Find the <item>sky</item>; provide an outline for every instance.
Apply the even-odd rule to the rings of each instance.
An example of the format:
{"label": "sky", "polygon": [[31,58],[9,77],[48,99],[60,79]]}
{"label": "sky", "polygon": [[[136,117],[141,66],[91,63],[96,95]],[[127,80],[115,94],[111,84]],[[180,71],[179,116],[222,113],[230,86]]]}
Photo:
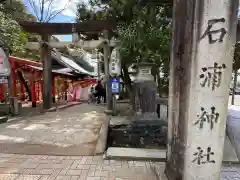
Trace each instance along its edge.
{"label": "sky", "polygon": [[[88,0],[44,0],[47,1],[52,1],[52,9],[53,11],[63,9],[66,5],[67,3],[67,6],[64,11],[57,16],[49,22],[75,22],[77,4],[81,2],[88,3]],[[39,9],[39,1],[41,2],[42,0],[23,0],[25,5],[26,5],[28,11],[32,14],[34,14],[33,10],[29,3],[30,2],[32,1],[36,3],[37,9]],[[56,35],[56,37],[58,37],[60,41],[72,41],[72,35]],[[238,17],[240,17],[240,10],[238,13]],[[47,4],[46,7],[48,7]]]}
{"label": "sky", "polygon": [[[48,0],[54,2],[52,4],[52,12],[55,11],[63,9],[66,6],[65,10],[49,22],[75,22],[76,12],[76,8],[78,3],[82,2],[86,3],[89,1],[87,0]],[[27,8],[28,12],[34,15],[35,15],[33,9],[30,4],[29,2],[33,2],[35,3],[37,8],[35,9],[39,10],[39,1],[41,2],[42,0],[24,0],[24,3]],[[72,35],[56,35],[56,37],[58,37],[60,41],[72,41]],[[47,3],[46,6],[45,10],[47,11],[48,5]]]}

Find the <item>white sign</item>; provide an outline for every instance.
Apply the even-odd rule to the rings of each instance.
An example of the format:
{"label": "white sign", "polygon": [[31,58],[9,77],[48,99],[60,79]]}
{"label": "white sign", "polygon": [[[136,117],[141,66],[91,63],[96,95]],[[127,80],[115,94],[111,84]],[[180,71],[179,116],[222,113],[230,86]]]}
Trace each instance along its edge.
{"label": "white sign", "polygon": [[8,60],[7,56],[2,48],[0,46],[0,76],[9,76],[11,71],[10,66],[9,60]]}
{"label": "white sign", "polygon": [[109,71],[111,75],[120,75],[121,73],[121,65],[119,52],[117,48],[114,48],[111,54],[110,59],[109,67]]}

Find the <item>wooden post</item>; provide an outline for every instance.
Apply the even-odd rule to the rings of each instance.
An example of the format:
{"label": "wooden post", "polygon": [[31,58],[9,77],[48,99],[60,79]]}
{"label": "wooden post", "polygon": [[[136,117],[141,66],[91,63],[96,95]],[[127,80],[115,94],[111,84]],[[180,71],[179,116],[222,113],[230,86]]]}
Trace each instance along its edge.
{"label": "wooden post", "polygon": [[64,83],[64,100],[67,101],[67,96],[68,86],[68,82],[66,77],[65,76]]}
{"label": "wooden post", "polygon": [[40,84],[41,94],[41,98],[40,98],[42,102],[43,98],[43,80],[40,80]]}
{"label": "wooden post", "polygon": [[16,79],[15,64],[14,60],[12,59],[10,59],[11,71],[12,77],[12,81],[13,95],[15,98],[17,95],[17,90],[16,83],[17,83]]}
{"label": "wooden post", "polygon": [[25,91],[23,83],[20,81],[20,98],[23,102],[25,98]]}
{"label": "wooden post", "polygon": [[48,109],[52,107],[52,65],[51,52],[49,47],[46,43],[48,42],[49,38],[48,36],[44,35],[42,35],[42,41],[44,42],[41,47],[41,58],[43,62],[43,107],[44,109]]}
{"label": "wooden post", "polygon": [[36,73],[33,69],[32,73],[31,88],[31,95],[32,103],[32,107],[36,107],[37,103],[36,102],[36,92],[35,79],[35,75]]}
{"label": "wooden post", "polygon": [[5,88],[3,84],[0,84],[0,102],[4,102],[4,88]]}
{"label": "wooden post", "polygon": [[36,85],[36,101],[39,102],[40,100],[40,89],[39,85],[40,87],[39,81],[37,81],[35,87]]}
{"label": "wooden post", "polygon": [[55,86],[55,76],[56,75],[52,74],[52,102],[55,103],[56,102],[55,95],[56,97]]}
{"label": "wooden post", "polygon": [[222,163],[226,121],[229,95],[229,90],[231,78],[234,47],[236,40],[237,12],[238,6],[238,1],[234,0],[180,0],[174,1],[173,18],[173,38],[170,67],[169,103],[168,130],[168,149],[166,171],[169,180],[211,179],[214,180],[220,179],[220,175]]}

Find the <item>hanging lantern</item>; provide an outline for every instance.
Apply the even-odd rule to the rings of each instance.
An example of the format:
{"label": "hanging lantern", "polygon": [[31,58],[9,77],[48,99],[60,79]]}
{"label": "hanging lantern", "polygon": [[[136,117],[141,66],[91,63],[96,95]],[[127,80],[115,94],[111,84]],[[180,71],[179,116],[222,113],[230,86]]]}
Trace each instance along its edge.
{"label": "hanging lantern", "polygon": [[0,76],[9,76],[11,71],[10,66],[10,64],[7,56],[3,49],[0,47]]}
{"label": "hanging lantern", "polygon": [[111,54],[110,59],[109,67],[109,71],[111,75],[120,75],[121,73],[121,63],[120,59],[119,50],[116,48],[114,48]]}

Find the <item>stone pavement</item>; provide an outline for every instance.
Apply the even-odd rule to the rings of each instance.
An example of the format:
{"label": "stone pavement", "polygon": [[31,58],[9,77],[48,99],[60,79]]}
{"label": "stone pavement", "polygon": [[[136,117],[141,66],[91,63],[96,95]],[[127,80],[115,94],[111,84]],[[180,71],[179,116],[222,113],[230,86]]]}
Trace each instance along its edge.
{"label": "stone pavement", "polygon": [[224,164],[222,168],[221,176],[221,180],[240,180],[240,164]]}
{"label": "stone pavement", "polygon": [[[5,154],[0,154],[0,180],[166,180],[164,173],[165,164],[160,162],[128,161],[103,160],[102,156],[58,156],[36,155],[27,155]],[[222,169],[221,180],[240,180],[240,165],[224,165]]]}
{"label": "stone pavement", "polygon": [[105,160],[100,156],[50,156],[28,155],[0,154],[0,180],[157,180],[157,177],[162,180],[166,179],[163,174],[164,168],[164,163],[159,163],[124,161]]}
{"label": "stone pavement", "polygon": [[[14,120],[0,125],[0,153],[26,154],[69,155],[91,155],[95,154],[101,135],[107,132],[107,129],[102,131],[103,126],[105,126],[107,118],[104,113],[104,107],[102,106],[84,104],[80,104],[57,112],[49,112],[36,116],[28,117],[18,120]],[[106,147],[103,144],[102,147]]]}

